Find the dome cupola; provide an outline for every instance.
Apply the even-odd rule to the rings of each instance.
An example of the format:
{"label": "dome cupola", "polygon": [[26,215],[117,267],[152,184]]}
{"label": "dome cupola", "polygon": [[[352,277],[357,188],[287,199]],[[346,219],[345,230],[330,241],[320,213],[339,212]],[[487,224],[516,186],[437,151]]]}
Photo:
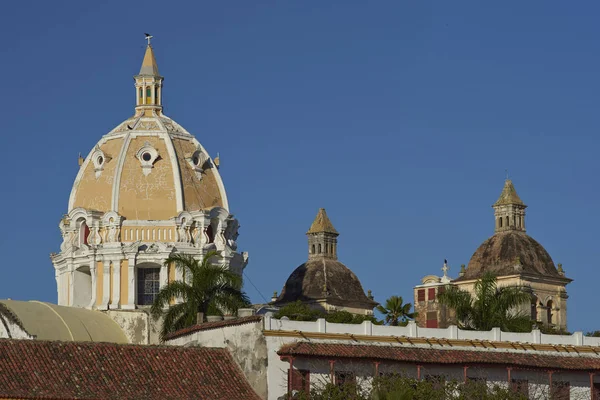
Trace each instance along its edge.
{"label": "dome cupola", "polygon": [[299,300],[314,308],[326,311],[344,310],[357,314],[370,315],[377,303],[366,295],[360,282],[356,275],[337,259],[337,238],[339,234],[334,227],[326,213],[325,209],[321,208],[307,233],[309,249],[308,260],[293,271],[287,280],[282,291],[273,304],[277,306],[282,306]]}

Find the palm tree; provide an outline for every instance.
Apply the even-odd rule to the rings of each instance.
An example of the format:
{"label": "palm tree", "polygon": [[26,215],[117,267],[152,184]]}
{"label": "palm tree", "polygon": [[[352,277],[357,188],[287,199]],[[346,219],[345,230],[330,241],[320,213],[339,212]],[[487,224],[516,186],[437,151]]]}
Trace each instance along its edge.
{"label": "palm tree", "polygon": [[446,291],[438,295],[439,302],[454,310],[460,328],[471,330],[490,330],[495,327],[500,327],[503,331],[514,332],[531,332],[532,324],[530,316],[518,308],[525,303],[529,304],[531,300],[531,295],[525,288],[516,286],[508,287],[498,287],[496,277],[490,273],[486,273],[475,283],[473,295],[452,285]]}
{"label": "palm tree", "polygon": [[[206,253],[201,262],[188,255],[174,254],[165,260],[164,265],[174,264],[182,273],[185,278],[184,281],[177,280],[169,283],[159,291],[151,309],[151,313],[155,319],[164,315],[161,333],[161,340],[169,333],[204,321],[204,317],[209,312],[221,313],[225,312],[234,313],[239,308],[250,304],[248,297],[242,290],[242,277],[220,266],[212,264],[211,258],[219,254],[215,251]],[[176,298],[182,299],[181,303],[170,305],[171,301]]]}
{"label": "palm tree", "polygon": [[385,323],[392,326],[405,326],[408,322],[409,319],[414,319],[418,313],[411,313],[412,304],[410,303],[403,304],[403,298],[400,296],[392,296],[386,300],[385,307],[378,305],[376,309],[385,316]]}

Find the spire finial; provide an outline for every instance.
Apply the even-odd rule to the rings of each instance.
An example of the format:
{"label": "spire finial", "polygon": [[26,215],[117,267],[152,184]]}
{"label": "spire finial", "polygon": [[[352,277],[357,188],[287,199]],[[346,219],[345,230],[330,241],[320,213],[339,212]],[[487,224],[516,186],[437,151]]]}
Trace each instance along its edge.
{"label": "spire finial", "polygon": [[154,37],[148,33],[145,33],[145,39],[146,39],[148,43],[146,44],[149,46],[152,44],[150,43],[152,38]]}

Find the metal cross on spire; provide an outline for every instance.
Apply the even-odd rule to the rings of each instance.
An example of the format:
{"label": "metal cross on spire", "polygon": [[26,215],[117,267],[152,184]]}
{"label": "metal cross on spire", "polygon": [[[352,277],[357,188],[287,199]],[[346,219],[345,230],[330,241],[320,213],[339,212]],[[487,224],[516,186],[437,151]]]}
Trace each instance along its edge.
{"label": "metal cross on spire", "polygon": [[145,39],[147,40],[148,44],[148,46],[150,46],[150,42],[153,37],[153,36],[148,33],[145,33]]}

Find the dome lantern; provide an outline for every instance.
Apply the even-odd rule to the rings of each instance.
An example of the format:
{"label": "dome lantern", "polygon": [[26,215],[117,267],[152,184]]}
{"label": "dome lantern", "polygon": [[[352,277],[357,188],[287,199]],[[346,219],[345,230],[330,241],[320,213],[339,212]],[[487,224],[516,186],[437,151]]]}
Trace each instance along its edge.
{"label": "dome lantern", "polygon": [[519,197],[511,180],[510,179],[506,179],[502,192],[498,200],[494,203],[493,207],[495,211],[495,233],[511,230],[515,230],[525,232],[525,209],[527,207]]}
{"label": "dome lantern", "polygon": [[337,260],[337,238],[339,234],[328,217],[324,208],[320,208],[316,217],[307,233],[309,248],[309,260],[312,260],[320,258],[327,258]]}
{"label": "dome lantern", "polygon": [[149,116],[154,109],[159,115],[162,110],[162,85],[164,77],[160,76],[156,60],[153,49],[150,43],[151,36],[147,36],[148,43],[139,74],[134,76],[136,95],[136,114],[146,110],[150,111]]}

